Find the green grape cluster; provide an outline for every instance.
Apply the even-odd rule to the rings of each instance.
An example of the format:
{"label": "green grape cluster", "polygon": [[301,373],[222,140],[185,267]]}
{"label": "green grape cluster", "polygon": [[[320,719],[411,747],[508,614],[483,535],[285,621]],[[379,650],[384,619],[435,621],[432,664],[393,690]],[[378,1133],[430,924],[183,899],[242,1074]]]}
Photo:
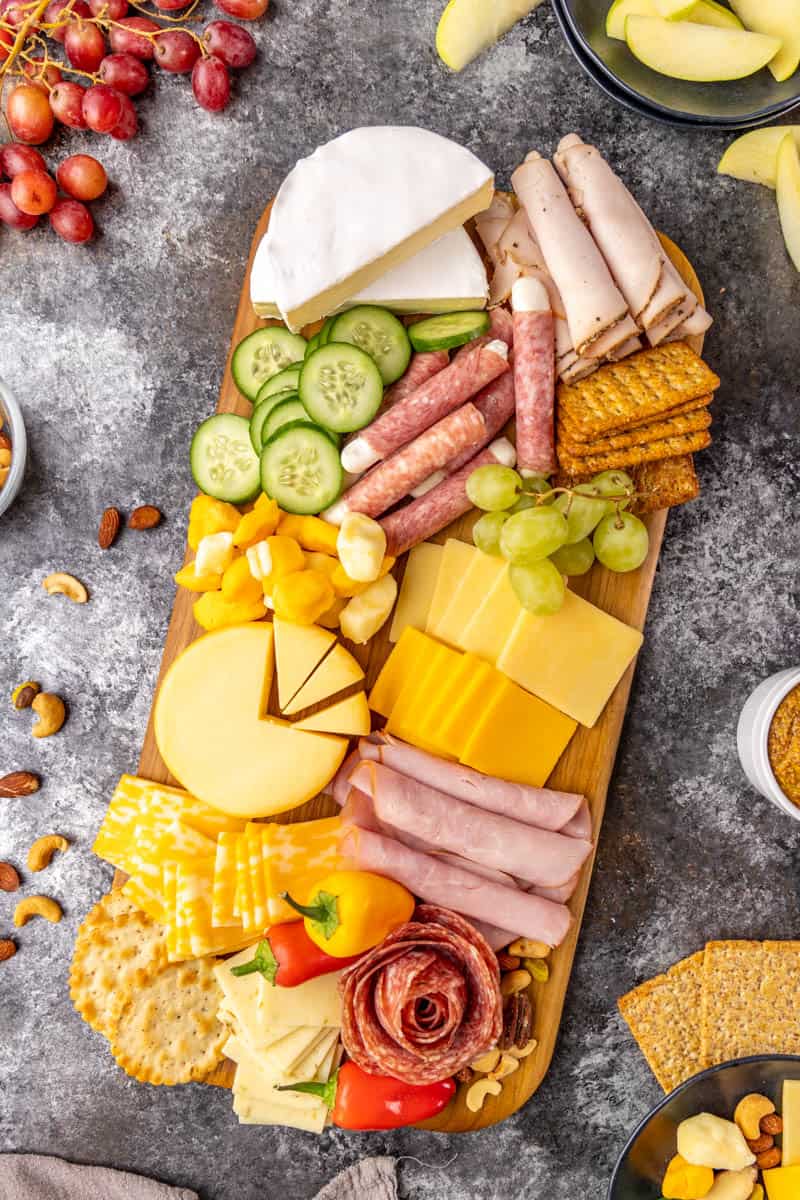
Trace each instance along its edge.
{"label": "green grape cluster", "polygon": [[496,465],[478,467],[468,478],[467,491],[471,503],[484,511],[473,528],[473,542],[484,553],[505,558],[510,563],[509,580],[522,606],[536,615],[550,615],[559,611],[564,601],[565,577],[584,575],[596,560],[609,569],[619,573],[635,570],[645,561],[649,546],[648,532],[642,521],[627,510],[634,493],[632,478],[620,470],[606,470],[572,489],[553,488],[544,476],[521,477],[513,468]]}

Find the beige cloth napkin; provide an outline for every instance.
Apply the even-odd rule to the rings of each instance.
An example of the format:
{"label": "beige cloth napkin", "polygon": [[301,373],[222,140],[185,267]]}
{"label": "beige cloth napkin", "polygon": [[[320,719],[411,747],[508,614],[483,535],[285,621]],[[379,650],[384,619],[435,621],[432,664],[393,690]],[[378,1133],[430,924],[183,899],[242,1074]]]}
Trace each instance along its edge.
{"label": "beige cloth napkin", "polygon": [[[71,1164],[55,1157],[21,1154],[0,1154],[0,1197],[4,1200],[198,1200],[197,1194],[187,1189],[173,1187],[136,1175],[108,1168]],[[334,1178],[318,1193],[317,1200],[397,1200],[395,1160],[388,1157],[375,1157],[358,1162]]]}

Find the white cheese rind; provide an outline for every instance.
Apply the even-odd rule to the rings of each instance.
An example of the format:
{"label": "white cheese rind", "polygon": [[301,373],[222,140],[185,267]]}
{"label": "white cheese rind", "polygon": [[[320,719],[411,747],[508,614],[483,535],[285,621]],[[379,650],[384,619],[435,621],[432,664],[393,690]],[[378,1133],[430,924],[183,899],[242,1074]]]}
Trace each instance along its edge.
{"label": "white cheese rind", "polygon": [[[273,204],[268,231],[259,249],[270,265],[274,300],[289,328],[297,329],[332,312],[394,269],[489,205],[493,192],[493,173],[468,150],[434,132],[408,126],[358,128],[318,148],[310,157],[300,160],[284,181]],[[260,261],[253,287],[260,286]]]}

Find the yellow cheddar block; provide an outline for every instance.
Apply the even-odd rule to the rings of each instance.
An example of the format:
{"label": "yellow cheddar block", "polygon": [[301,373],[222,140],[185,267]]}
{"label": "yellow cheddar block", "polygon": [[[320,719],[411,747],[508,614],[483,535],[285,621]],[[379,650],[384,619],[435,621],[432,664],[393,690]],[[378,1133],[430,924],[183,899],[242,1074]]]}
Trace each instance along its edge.
{"label": "yellow cheddar block", "polygon": [[504,682],[504,677],[487,663],[465,654],[464,661],[470,660],[472,669],[460,695],[448,712],[442,715],[440,726],[436,734],[438,743],[446,748],[448,754],[455,758],[460,758],[473,727],[483,714]]}
{"label": "yellow cheddar block", "polygon": [[359,663],[341,644],[336,644],[307,681],[283,711],[286,716],[293,715],[349,688],[363,679],[364,673]]}
{"label": "yellow cheddar block", "polygon": [[273,622],[279,707],[284,710],[317,667],[336,641],[334,634],[315,625],[305,626],[286,621],[276,617]]}
{"label": "yellow cheddar block", "polygon": [[787,1079],[783,1081],[781,1114],[783,1121],[782,1148],[782,1166],[800,1166],[800,1079]]}
{"label": "yellow cheddar block", "polygon": [[231,832],[219,833],[217,840],[212,890],[212,924],[216,927],[239,924],[236,908],[236,843],[239,835]]}
{"label": "yellow cheddar block", "polygon": [[507,564],[504,559],[485,554],[478,550],[474,550],[471,560],[446,608],[430,632],[451,645],[463,647],[463,635],[465,627],[472,619],[480,602],[493,588],[499,577],[507,571]]}
{"label": "yellow cheddar block", "polygon": [[426,711],[428,696],[441,674],[454,669],[459,659],[458,653],[443,645],[434,642],[422,670],[408,680],[407,684],[403,687],[391,712],[386,727],[388,732],[431,752],[435,752],[433,745],[420,737],[419,726]]}
{"label": "yellow cheddar block", "polygon": [[796,1200],[800,1195],[800,1165],[789,1165],[763,1171],[762,1176],[768,1200]]}
{"label": "yellow cheddar block", "polygon": [[393,643],[398,641],[407,625],[421,631],[425,629],[436,585],[444,549],[441,545],[425,541],[412,548],[408,556],[388,639]]}
{"label": "yellow cheddar block", "polygon": [[495,664],[513,626],[520,614],[521,609],[519,601],[510,584],[508,568],[505,563],[484,598],[478,601],[473,613],[464,626],[458,643],[463,650],[468,651]]}
{"label": "yellow cheddar block", "polygon": [[343,735],[350,737],[367,735],[371,728],[370,713],[365,694],[359,692],[313,714],[297,723],[296,728]]}
{"label": "yellow cheddar block", "polygon": [[589,728],[595,724],[620,679],[637,654],[643,640],[641,632],[624,624],[567,590],[562,610],[552,616],[538,617],[526,612],[521,612],[497,660],[497,667],[519,685]]}
{"label": "yellow cheddar block", "polygon": [[425,628],[426,633],[435,634],[435,629],[458,588],[462,578],[477,551],[474,546],[456,539],[449,539],[444,546],[437,578]]}
{"label": "yellow cheddar block", "polygon": [[443,731],[445,721],[458,706],[465,691],[470,688],[473,677],[481,664],[473,655],[461,655],[455,664],[448,667],[431,689],[426,705],[422,708],[418,725],[419,736],[428,744],[435,747],[438,754],[450,758],[458,758],[453,753]]}
{"label": "yellow cheddar block", "polygon": [[370,708],[381,716],[388,717],[403,687],[409,678],[420,671],[427,659],[434,644],[430,638],[409,625],[403,632],[383,667],[368,698]]}
{"label": "yellow cheddar block", "polygon": [[543,786],[577,727],[577,722],[505,679],[469,733],[461,758],[462,763],[486,774],[535,787]]}

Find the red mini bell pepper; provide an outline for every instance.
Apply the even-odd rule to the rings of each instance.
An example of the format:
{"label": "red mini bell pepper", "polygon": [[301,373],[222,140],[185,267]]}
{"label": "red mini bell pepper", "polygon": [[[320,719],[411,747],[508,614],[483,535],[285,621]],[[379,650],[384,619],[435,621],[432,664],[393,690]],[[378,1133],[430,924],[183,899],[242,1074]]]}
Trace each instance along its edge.
{"label": "red mini bell pepper", "polygon": [[353,1061],[348,1061],[334,1073],[326,1083],[308,1082],[282,1086],[277,1089],[318,1095],[330,1109],[333,1123],[340,1128],[363,1131],[382,1130],[402,1127],[435,1116],[445,1108],[455,1093],[456,1085],[452,1078],[425,1085],[414,1085],[389,1077],[368,1074]]}
{"label": "red mini bell pepper", "polygon": [[346,958],[330,956],[318,947],[308,936],[302,920],[272,926],[267,930],[265,938],[259,942],[253,959],[230,970],[236,977],[258,972],[273,986],[294,987],[316,977],[338,970],[356,961],[362,955]]}

